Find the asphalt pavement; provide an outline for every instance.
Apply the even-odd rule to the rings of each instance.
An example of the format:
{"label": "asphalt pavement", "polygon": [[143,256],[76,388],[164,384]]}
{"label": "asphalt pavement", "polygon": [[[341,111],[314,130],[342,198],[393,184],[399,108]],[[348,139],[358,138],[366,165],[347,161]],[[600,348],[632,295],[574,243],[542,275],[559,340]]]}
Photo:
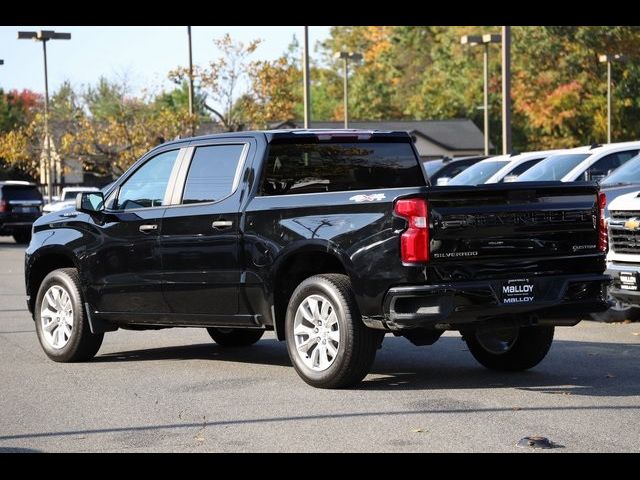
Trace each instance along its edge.
{"label": "asphalt pavement", "polygon": [[146,332],[120,331],[108,333],[95,360],[78,364],[58,364],[48,360],[38,344],[33,323],[24,305],[23,250],[8,237],[0,237],[0,451],[90,452],[101,451],[184,452],[239,452],[262,451],[310,452],[426,452],[457,451],[526,452],[535,450],[515,446],[522,437],[536,435],[547,437],[559,447],[547,452],[640,452],[640,323],[610,324],[583,322],[574,328],[556,328],[556,339],[547,358],[531,371],[513,374],[492,373],[476,363],[458,334],[448,332],[432,347],[417,347],[402,338],[387,335],[370,374],[360,387],[348,390],[318,390],[304,384],[292,369],[285,346],[269,333],[253,347],[232,351],[218,347],[203,329],[170,329]]}

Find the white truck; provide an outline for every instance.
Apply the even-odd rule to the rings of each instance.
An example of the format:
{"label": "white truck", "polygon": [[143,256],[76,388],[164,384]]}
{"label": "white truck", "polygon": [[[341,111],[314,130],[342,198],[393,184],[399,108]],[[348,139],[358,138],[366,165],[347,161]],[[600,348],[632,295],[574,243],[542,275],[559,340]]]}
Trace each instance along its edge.
{"label": "white truck", "polygon": [[640,190],[619,196],[609,204],[609,250],[607,258],[607,273],[613,277],[613,283],[609,290],[610,297],[615,303],[609,311],[593,315],[597,320],[611,321],[640,320]]}

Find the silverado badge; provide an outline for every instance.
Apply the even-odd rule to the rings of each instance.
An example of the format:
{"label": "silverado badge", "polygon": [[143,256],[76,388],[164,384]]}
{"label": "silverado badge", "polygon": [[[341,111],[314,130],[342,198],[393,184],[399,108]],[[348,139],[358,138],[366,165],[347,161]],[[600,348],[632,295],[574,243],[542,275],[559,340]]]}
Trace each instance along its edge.
{"label": "silverado badge", "polygon": [[638,218],[631,218],[624,223],[624,227],[629,230],[633,230],[631,231],[637,230],[640,226],[640,222]]}

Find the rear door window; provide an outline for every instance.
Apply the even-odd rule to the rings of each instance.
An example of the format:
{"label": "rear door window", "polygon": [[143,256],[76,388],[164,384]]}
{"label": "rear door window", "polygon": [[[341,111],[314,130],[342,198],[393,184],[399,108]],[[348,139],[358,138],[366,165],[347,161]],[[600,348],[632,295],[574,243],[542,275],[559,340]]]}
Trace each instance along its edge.
{"label": "rear door window", "polygon": [[232,193],[235,182],[240,160],[246,144],[233,144],[231,145],[217,145],[197,147],[190,165],[186,181],[182,200],[183,204],[210,202],[219,201]]}
{"label": "rear door window", "polygon": [[603,157],[590,166],[585,173],[585,180],[599,180],[607,176],[636,155],[639,150],[630,150],[610,154]]}
{"label": "rear door window", "polygon": [[261,187],[261,195],[280,195],[329,192],[422,186],[426,184],[422,169],[410,144],[406,143],[373,143],[338,143],[316,144],[276,143],[270,145]]}

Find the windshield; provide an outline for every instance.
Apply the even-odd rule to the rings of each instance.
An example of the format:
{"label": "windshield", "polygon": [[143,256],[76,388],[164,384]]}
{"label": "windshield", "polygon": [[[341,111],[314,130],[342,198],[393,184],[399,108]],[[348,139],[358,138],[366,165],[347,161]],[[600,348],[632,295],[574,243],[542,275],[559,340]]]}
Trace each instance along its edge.
{"label": "windshield", "polygon": [[552,155],[531,168],[518,177],[517,181],[559,181],[585,159],[591,155],[587,153],[582,154],[562,154]]}
{"label": "windshield", "polygon": [[480,162],[469,167],[449,181],[448,185],[476,185],[484,183],[487,180],[500,169],[505,166],[508,162],[502,161],[491,161],[487,162]]}
{"label": "windshield", "polygon": [[604,179],[602,180],[601,185],[631,184],[640,184],[640,155],[637,155],[625,163]]}
{"label": "windshield", "polygon": [[428,178],[431,178],[433,174],[437,172],[442,166],[444,162],[442,161],[444,160],[429,160],[431,161],[427,161],[423,162],[423,166]]}

